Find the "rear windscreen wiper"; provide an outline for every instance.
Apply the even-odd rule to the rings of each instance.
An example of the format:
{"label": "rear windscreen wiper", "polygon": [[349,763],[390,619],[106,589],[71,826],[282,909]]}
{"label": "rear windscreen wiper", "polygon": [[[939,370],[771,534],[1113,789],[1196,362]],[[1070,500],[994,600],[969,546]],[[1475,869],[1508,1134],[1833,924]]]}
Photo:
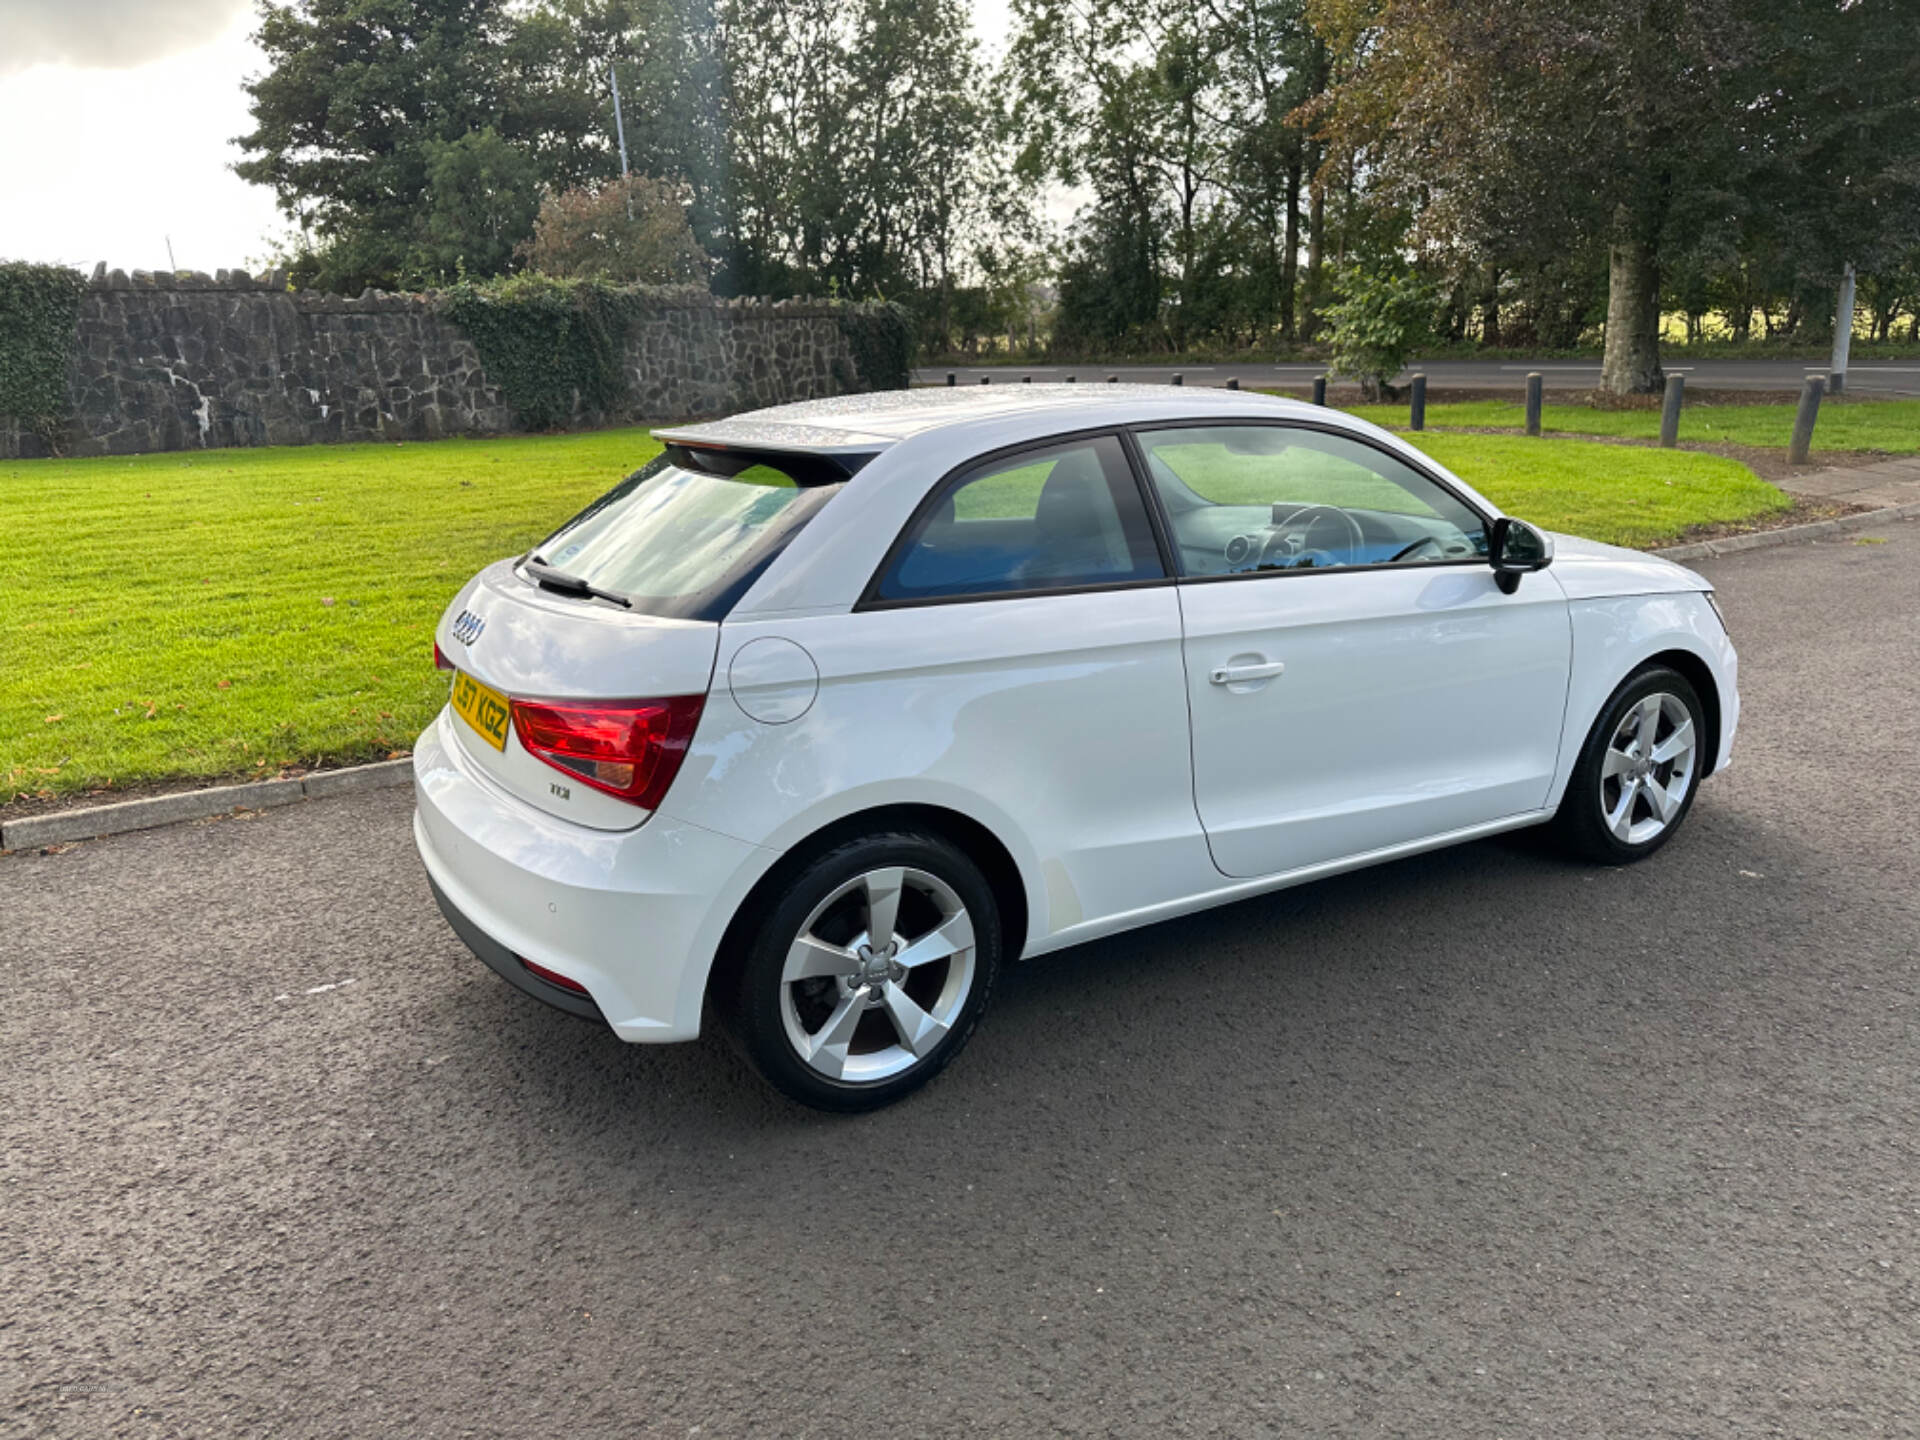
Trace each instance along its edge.
{"label": "rear windscreen wiper", "polygon": [[630,609],[633,602],[624,596],[595,586],[583,579],[548,565],[541,557],[535,555],[527,558],[523,563],[524,570],[541,587],[560,593],[589,598],[603,599]]}

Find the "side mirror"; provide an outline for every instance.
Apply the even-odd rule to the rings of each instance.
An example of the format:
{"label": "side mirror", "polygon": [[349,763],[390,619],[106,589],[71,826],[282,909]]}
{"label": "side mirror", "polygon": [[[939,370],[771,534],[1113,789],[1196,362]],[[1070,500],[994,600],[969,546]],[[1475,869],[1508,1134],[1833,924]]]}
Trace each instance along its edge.
{"label": "side mirror", "polygon": [[1542,570],[1552,563],[1553,555],[1552,543],[1548,536],[1525,522],[1509,517],[1501,517],[1494,522],[1489,540],[1489,560],[1502,593],[1515,593],[1522,575]]}

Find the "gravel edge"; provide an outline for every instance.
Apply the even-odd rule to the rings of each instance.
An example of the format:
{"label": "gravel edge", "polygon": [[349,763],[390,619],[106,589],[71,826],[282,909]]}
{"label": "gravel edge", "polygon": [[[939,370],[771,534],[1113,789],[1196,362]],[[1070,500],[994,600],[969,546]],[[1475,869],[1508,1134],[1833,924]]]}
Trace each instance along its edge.
{"label": "gravel edge", "polygon": [[[195,819],[282,806],[412,783],[412,759],[405,758],[344,769],[313,772],[303,777],[218,787],[28,817],[0,826],[0,853],[142,830]],[[1920,519],[1920,501],[1812,523],[1660,549],[1649,552],[1676,562],[1818,540],[1865,530],[1890,521]]]}

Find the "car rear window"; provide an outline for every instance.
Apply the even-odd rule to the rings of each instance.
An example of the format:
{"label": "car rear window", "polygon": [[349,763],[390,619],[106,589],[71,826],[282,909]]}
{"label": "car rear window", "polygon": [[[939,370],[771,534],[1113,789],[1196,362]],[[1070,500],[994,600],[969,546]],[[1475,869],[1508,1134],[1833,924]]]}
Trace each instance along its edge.
{"label": "car rear window", "polygon": [[865,458],[688,449],[674,445],[537,546],[529,555],[551,568],[629,600],[635,610],[665,617],[720,620],[766,567],[830,499]]}

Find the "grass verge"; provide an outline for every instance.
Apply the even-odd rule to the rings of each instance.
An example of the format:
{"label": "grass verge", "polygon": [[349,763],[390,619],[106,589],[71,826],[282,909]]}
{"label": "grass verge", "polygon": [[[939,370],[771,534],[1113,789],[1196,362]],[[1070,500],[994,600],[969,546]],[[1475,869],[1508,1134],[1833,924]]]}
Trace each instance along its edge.
{"label": "grass verge", "polygon": [[[1920,453],[1920,399],[1822,404],[1813,441],[1817,449]],[[1684,441],[1787,449],[1796,410],[1792,404],[1700,405],[1683,406],[1678,437]],[[1618,409],[1556,403],[1549,397],[1542,411],[1544,432],[1657,440],[1660,428],[1659,407]],[[1525,429],[1524,403],[1487,400],[1428,405],[1426,419],[1430,427]],[[1354,406],[1350,412],[1379,424],[1405,429],[1409,416],[1408,404]]]}
{"label": "grass verge", "polygon": [[[431,632],[447,601],[475,570],[525,548],[658,451],[645,429],[562,436],[165,454],[126,458],[0,463],[0,514],[5,514],[8,560],[0,575],[0,804],[17,795],[58,794],[163,781],[276,773],[285,767],[370,760],[407,748],[445,699],[445,680],[431,668]],[[1421,445],[1504,507],[1541,525],[1626,544],[1651,544],[1699,525],[1756,519],[1786,506],[1786,498],[1736,462],[1709,455],[1487,435],[1423,435]]]}
{"label": "grass verge", "polygon": [[7,561],[0,573],[0,798],[175,777],[273,773],[288,765],[372,760],[406,748],[445,699],[445,680],[431,666],[432,629],[451,594],[485,563],[525,548],[659,450],[645,429],[575,435],[397,445],[320,446],[0,464],[0,512],[6,516]]}

